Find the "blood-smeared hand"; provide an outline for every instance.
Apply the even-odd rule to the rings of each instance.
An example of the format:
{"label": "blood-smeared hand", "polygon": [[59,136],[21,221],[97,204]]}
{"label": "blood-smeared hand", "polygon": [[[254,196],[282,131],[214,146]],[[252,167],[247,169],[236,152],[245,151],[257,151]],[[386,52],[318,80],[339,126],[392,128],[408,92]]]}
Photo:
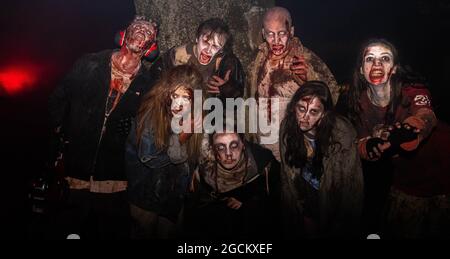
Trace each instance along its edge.
{"label": "blood-smeared hand", "polygon": [[243,203],[238,200],[232,197],[228,198],[227,197],[226,203],[229,208],[236,210],[240,209],[242,205],[242,204]]}
{"label": "blood-smeared hand", "polygon": [[391,143],[383,141],[381,138],[371,138],[366,142],[365,146],[368,158],[371,161],[376,161],[380,159],[385,151],[391,147]]}
{"label": "blood-smeared hand", "polygon": [[407,151],[411,151],[415,150],[418,146],[420,142],[418,136],[420,134],[421,130],[415,127],[414,127],[407,123],[401,123],[397,122],[392,126],[389,127],[389,141],[395,149],[401,148]]}
{"label": "blood-smeared hand", "polygon": [[294,56],[292,63],[292,64],[290,67],[291,71],[301,79],[301,80],[306,81],[307,81],[308,66],[304,57],[305,56]]}
{"label": "blood-smeared hand", "polygon": [[226,73],[224,78],[223,79],[218,76],[213,75],[208,81],[207,83],[208,89],[208,93],[215,94],[219,94],[220,92],[220,87],[221,87],[226,83],[229,81],[231,70],[228,70]]}

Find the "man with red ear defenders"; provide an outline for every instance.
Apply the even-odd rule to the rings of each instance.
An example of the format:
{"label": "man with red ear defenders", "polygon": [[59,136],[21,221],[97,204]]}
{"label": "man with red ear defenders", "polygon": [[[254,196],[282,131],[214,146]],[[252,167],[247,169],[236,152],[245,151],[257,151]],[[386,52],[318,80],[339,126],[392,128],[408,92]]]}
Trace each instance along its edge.
{"label": "man with red ear defenders", "polygon": [[[83,238],[118,239],[128,238],[129,224],[128,204],[126,194],[127,182],[124,170],[125,166],[124,155],[125,144],[133,119],[136,115],[142,98],[155,82],[141,59],[155,55],[157,30],[156,24],[142,16],[136,16],[119,38],[120,50],[106,50],[96,53],[88,54],[79,59],[50,97],[49,106],[52,127],[65,136],[67,144],[64,156],[65,176],[71,188],[69,199],[70,209],[57,222],[62,239],[71,233],[81,233]],[[95,225],[88,221],[88,211],[93,213],[89,218],[95,220]]]}
{"label": "man with red ear defenders", "polygon": [[[159,54],[159,50],[156,39],[157,34],[158,30],[156,23],[152,21],[147,22],[144,18],[142,21],[136,21],[136,25],[139,23],[149,23],[150,27],[152,27],[148,29],[149,36],[151,40],[147,41],[144,49],[144,53],[142,57],[149,62],[153,62],[157,58]],[[130,37],[132,37],[132,32],[130,27],[125,30],[120,31],[116,34],[115,39],[115,43],[122,48],[125,47],[133,49],[134,47],[130,41],[127,46],[127,40],[130,40]]]}

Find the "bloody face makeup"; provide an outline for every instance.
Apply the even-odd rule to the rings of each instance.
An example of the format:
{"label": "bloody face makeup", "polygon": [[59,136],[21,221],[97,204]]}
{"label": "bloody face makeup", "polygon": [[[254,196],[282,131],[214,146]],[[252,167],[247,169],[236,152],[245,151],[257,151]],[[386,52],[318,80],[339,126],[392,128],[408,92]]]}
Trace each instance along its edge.
{"label": "bloody face makeup", "polygon": [[383,45],[379,44],[380,45],[373,45],[366,48],[363,59],[363,67],[361,68],[361,72],[369,83],[373,85],[380,85],[385,84],[390,80],[391,75],[395,73],[394,59],[392,51]]}
{"label": "bloody face makeup", "polygon": [[213,146],[216,156],[216,158],[221,166],[226,169],[230,170],[236,167],[239,162],[242,158],[244,149],[244,144],[237,133],[215,133],[213,140]]}
{"label": "bloody face makeup", "polygon": [[137,53],[143,53],[150,47],[151,43],[155,40],[156,34],[156,28],[150,22],[142,21],[135,21],[127,28],[126,35],[126,47],[131,51]]}
{"label": "bloody face makeup", "polygon": [[315,135],[315,129],[319,124],[324,115],[324,106],[317,97],[309,96],[303,97],[305,98],[300,99],[295,108],[296,114],[297,122],[302,132],[309,132]]}
{"label": "bloody face makeup", "polygon": [[170,97],[171,99],[171,112],[172,116],[176,118],[180,118],[188,112],[190,111],[192,101],[192,97],[190,92],[186,87],[180,86],[172,93]]}
{"label": "bloody face makeup", "polygon": [[223,39],[219,34],[215,33],[213,34],[209,33],[201,34],[197,41],[195,48],[195,52],[198,62],[203,65],[208,65],[214,57],[216,55],[222,50],[225,43]]}
{"label": "bloody face makeup", "polygon": [[278,56],[282,55],[287,51],[287,47],[289,40],[291,36],[290,29],[292,28],[288,28],[288,24],[286,22],[279,19],[275,19],[264,22],[263,34],[266,42],[269,46],[270,51],[272,55]]}

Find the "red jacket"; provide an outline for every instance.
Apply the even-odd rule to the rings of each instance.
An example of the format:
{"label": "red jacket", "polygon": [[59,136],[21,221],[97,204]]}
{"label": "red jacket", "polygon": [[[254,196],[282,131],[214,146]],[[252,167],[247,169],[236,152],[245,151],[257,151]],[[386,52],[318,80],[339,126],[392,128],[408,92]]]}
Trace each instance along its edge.
{"label": "red jacket", "polygon": [[[421,197],[426,197],[443,194],[450,194],[450,127],[440,121],[437,126],[428,138],[424,140],[421,144],[415,151],[405,153],[398,157],[393,159],[394,167],[394,172],[393,186],[398,189],[410,195]],[[426,108],[432,109],[431,102],[431,96],[427,88],[422,85],[411,85],[402,88],[402,105],[399,105],[395,114],[395,122],[402,122],[409,117],[415,114],[419,109]],[[374,128],[378,127],[386,124],[385,117],[387,111],[387,107],[383,108],[373,105],[366,94],[362,94],[361,99],[362,115],[361,113],[362,125],[358,129],[358,137],[363,138],[368,136],[372,136]]]}

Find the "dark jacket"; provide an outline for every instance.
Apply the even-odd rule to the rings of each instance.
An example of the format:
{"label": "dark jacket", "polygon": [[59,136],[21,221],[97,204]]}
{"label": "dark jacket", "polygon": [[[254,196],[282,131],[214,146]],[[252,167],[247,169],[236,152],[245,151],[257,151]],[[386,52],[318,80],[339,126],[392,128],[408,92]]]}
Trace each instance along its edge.
{"label": "dark jacket", "polygon": [[[392,186],[406,194],[418,197],[428,197],[450,193],[450,177],[446,169],[450,166],[447,158],[450,151],[448,143],[449,139],[446,132],[449,132],[449,127],[443,123],[433,121],[431,114],[433,109],[431,101],[432,97],[425,85],[417,84],[404,84],[402,87],[400,104],[397,108],[391,122],[387,118],[388,107],[384,108],[378,107],[372,104],[364,90],[359,101],[362,110],[358,115],[361,120],[354,123],[358,133],[358,139],[373,136],[373,132],[382,125],[387,126],[396,122],[404,123],[407,119],[415,116],[424,121],[424,127],[419,134],[422,140],[417,149],[413,151],[405,151],[398,147],[385,152],[381,159],[377,161],[364,161],[364,171],[366,178],[370,177],[371,181],[378,184],[372,187],[373,191],[388,190],[391,184],[390,174],[393,174]],[[339,99],[337,108],[340,113],[349,116],[349,94],[343,94]],[[425,110],[429,111],[428,119],[424,120],[424,115],[418,116]],[[380,188],[379,182],[383,182],[386,187]]]}
{"label": "dark jacket", "polygon": [[202,75],[205,83],[204,88],[206,91],[206,83],[211,76],[216,75],[223,79],[228,71],[231,70],[230,78],[228,82],[220,88],[221,94],[217,97],[222,98],[235,98],[244,96],[245,82],[245,74],[239,59],[230,51],[227,52],[221,55],[216,55],[207,66],[199,63],[193,52],[194,45],[190,44],[182,46],[170,49],[154,63],[151,69],[151,73],[155,75],[155,76],[169,70],[172,67],[184,64],[190,64],[197,68]]}
{"label": "dark jacket", "polygon": [[145,210],[154,212],[175,222],[181,209],[190,179],[190,173],[189,166],[186,160],[173,161],[166,150],[158,150],[155,145],[153,134],[148,126],[143,133],[142,139],[137,144],[136,124],[134,121],[126,144],[126,171],[128,182],[128,196],[129,202]]}
{"label": "dark jacket", "polygon": [[[192,238],[222,238],[245,239],[250,238],[254,239],[271,238],[276,238],[279,222],[277,217],[279,210],[279,175],[280,165],[270,151],[256,144],[250,143],[246,143],[246,152],[251,152],[256,163],[257,173],[257,178],[249,182],[248,179],[256,177],[248,175],[241,186],[224,193],[217,193],[214,188],[206,182],[200,169],[198,181],[194,192],[189,196],[185,210],[184,225],[184,230],[187,237]],[[237,210],[232,209],[228,207],[223,199],[226,197],[232,197],[242,202],[242,206]]]}
{"label": "dark jacket", "polygon": [[64,163],[66,176],[88,181],[91,175],[97,181],[106,180],[125,180],[124,165],[124,147],[132,119],[135,117],[141,99],[152,86],[153,82],[143,65],[126,93],[122,97],[117,107],[111,114],[106,122],[103,136],[100,141],[105,115],[105,106],[110,87],[111,75],[110,61],[113,50],[107,50],[101,52],[87,55],[79,59],[51,96],[49,102],[49,108],[52,126],[56,128],[61,127],[68,144],[64,156]]}

